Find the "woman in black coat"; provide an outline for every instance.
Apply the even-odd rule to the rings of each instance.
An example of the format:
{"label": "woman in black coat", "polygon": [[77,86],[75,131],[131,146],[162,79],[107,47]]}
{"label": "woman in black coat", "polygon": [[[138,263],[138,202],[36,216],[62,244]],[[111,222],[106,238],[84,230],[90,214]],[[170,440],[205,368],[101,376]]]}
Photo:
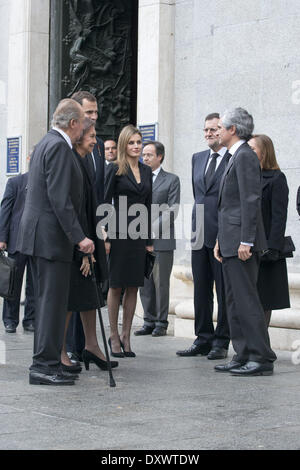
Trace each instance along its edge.
{"label": "woman in black coat", "polygon": [[[98,305],[94,282],[91,277],[90,266],[88,257],[75,248],[71,271],[68,306],[68,310],[66,322],[64,344],[61,357],[62,367],[64,371],[71,372],[80,372],[81,368],[79,364],[74,365],[70,360],[66,351],[66,334],[71,316],[73,311],[80,311],[81,318],[85,337],[85,348],[82,354],[83,360],[87,370],[89,367],[89,363],[93,361],[101,370],[107,370],[107,364],[106,359],[99,346],[96,333],[96,309]],[[93,184],[93,177],[86,156],[92,152],[96,141],[95,123],[86,117],[84,124],[83,134],[79,142],[75,144],[74,153],[74,158],[82,174],[84,186],[83,197],[80,213],[78,215],[78,219],[85,235],[90,239],[94,241],[95,249],[92,259],[98,284],[106,279],[108,275],[107,268],[105,249],[103,240],[98,238],[96,231],[97,222],[96,217],[97,204]],[[119,364],[115,361],[112,361],[110,366],[115,367]],[[98,288],[100,296],[101,291]]]}
{"label": "woman in black coat", "polygon": [[279,252],[283,249],[288,207],[288,199],[289,191],[286,178],[284,174],[279,167],[276,158],[272,140],[267,135],[255,135],[248,143],[252,149],[256,152],[260,161],[262,172],[262,214],[268,246],[268,252],[266,262],[262,256],[258,278],[258,290],[265,313],[267,325],[269,326],[272,310],[279,309],[289,308],[290,304],[288,282],[286,258],[279,259]]}
{"label": "woman in black coat", "polygon": [[[118,142],[118,157],[116,163],[111,163],[107,166],[105,185],[105,202],[114,205],[114,216],[108,221],[107,228],[109,238],[106,242],[106,248],[109,255],[109,290],[107,299],[110,324],[110,337],[109,342],[113,357],[135,357],[135,353],[131,351],[130,341],[131,327],[136,305],[138,287],[144,286],[144,279],[146,251],[153,251],[153,244],[151,236],[152,173],[150,168],[139,161],[142,149],[142,137],[140,131],[130,124],[121,131]],[[121,291],[124,290],[123,305],[122,332],[119,336],[118,327],[118,321]]]}

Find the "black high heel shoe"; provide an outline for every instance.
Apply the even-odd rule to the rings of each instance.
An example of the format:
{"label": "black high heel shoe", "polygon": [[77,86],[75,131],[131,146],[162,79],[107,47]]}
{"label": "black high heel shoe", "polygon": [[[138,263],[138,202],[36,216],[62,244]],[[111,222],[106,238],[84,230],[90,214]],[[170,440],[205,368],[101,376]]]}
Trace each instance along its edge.
{"label": "black high heel shoe", "polygon": [[110,348],[111,354],[114,357],[123,358],[125,357],[123,352],[117,353],[113,352],[112,349],[111,343],[111,339],[109,337],[108,342]]}
{"label": "black high heel shoe", "polygon": [[[89,351],[85,349],[84,348],[82,355],[83,360],[86,370],[89,370],[89,363],[92,362],[96,364],[101,370],[108,370],[107,361],[105,361],[101,359],[100,358]],[[111,367],[112,368],[114,368],[118,366],[118,362],[116,361],[110,361]]]}
{"label": "black high heel shoe", "polygon": [[121,348],[123,349],[123,353],[125,357],[129,357],[132,358],[136,357],[136,354],[132,351],[125,351],[124,346],[124,345],[120,340]]}

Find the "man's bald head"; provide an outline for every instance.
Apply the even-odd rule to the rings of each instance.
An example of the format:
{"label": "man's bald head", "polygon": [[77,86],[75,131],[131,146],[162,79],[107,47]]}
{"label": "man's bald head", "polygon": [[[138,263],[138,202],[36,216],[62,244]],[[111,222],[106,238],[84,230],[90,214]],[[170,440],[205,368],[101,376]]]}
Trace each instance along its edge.
{"label": "man's bald head", "polygon": [[68,128],[71,120],[77,121],[81,119],[83,113],[82,108],[80,104],[74,100],[67,98],[69,99],[64,99],[60,101],[53,115],[52,126],[57,127],[64,130]]}

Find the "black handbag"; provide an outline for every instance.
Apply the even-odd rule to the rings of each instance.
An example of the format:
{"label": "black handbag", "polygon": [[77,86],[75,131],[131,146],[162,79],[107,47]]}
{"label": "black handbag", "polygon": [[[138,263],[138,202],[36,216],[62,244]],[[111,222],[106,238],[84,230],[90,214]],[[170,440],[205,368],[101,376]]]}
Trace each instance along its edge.
{"label": "black handbag", "polygon": [[16,268],[15,261],[4,254],[4,251],[0,250],[0,296],[6,299],[10,300],[14,298],[15,294],[15,286]]}
{"label": "black handbag", "polygon": [[146,251],[145,264],[145,270],[144,274],[147,279],[150,279],[153,269],[155,261],[155,254],[152,252]]}
{"label": "black handbag", "polygon": [[291,237],[292,236],[285,236],[284,239],[284,245],[282,251],[270,249],[263,252],[261,259],[262,262],[274,262],[280,260],[280,259],[289,258],[293,257],[293,251],[295,251],[295,246]]}
{"label": "black handbag", "polygon": [[282,250],[282,251],[279,252],[279,259],[293,257],[293,253],[295,250],[295,246],[291,237],[292,236],[285,236],[284,239],[284,246]]}

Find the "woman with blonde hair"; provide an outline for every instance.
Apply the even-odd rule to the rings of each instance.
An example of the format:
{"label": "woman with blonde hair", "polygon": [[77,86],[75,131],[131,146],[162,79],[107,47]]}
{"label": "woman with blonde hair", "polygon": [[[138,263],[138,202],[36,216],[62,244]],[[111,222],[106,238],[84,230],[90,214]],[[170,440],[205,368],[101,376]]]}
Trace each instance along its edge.
{"label": "woman with blonde hair", "polygon": [[[112,355],[116,357],[135,357],[135,353],[131,350],[130,339],[131,327],[136,305],[138,287],[143,286],[144,280],[146,250],[153,251],[153,244],[151,236],[152,173],[150,168],[139,161],[142,150],[142,136],[139,130],[131,125],[122,128],[118,141],[118,154],[117,161],[108,165],[106,174],[105,187],[105,203],[113,203],[115,213],[116,229],[107,228],[109,237],[105,242],[106,250],[109,255],[109,290],[107,299],[110,325],[110,335],[109,342]],[[119,336],[118,325],[120,298],[122,289],[124,290],[122,332]]]}
{"label": "woman with blonde hair", "polygon": [[262,171],[262,213],[265,231],[268,247],[268,251],[262,258],[259,271],[257,285],[260,298],[265,312],[265,316],[268,327],[269,326],[272,310],[289,308],[290,306],[286,259],[281,257],[280,253],[283,249],[288,207],[288,197],[289,191],[286,178],[284,174],[280,169],[278,165],[272,140],[267,136],[262,134],[253,136],[248,143],[256,153],[259,159]]}

